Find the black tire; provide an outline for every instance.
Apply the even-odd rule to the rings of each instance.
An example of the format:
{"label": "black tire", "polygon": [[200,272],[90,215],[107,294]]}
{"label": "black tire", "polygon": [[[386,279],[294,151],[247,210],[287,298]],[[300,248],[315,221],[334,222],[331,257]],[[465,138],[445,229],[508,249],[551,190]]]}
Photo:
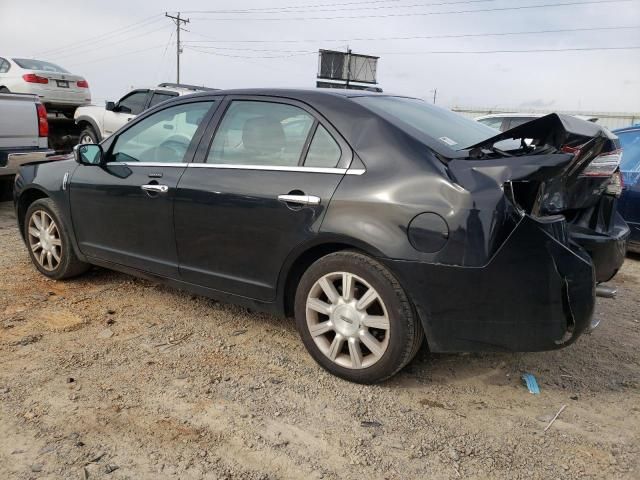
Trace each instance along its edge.
{"label": "black tire", "polygon": [[1,87],[0,88],[0,93],[11,93],[9,89],[7,87],[3,86]]}
{"label": "black tire", "polygon": [[[340,251],[321,258],[311,265],[303,275],[297,288],[295,300],[295,315],[297,327],[306,348],[315,361],[331,373],[346,380],[358,383],[369,384],[380,382],[394,375],[413,359],[422,344],[424,336],[422,327],[413,307],[401,285],[389,270],[376,260],[362,253],[351,251]],[[386,350],[375,363],[365,368],[350,368],[337,364],[321,351],[311,335],[307,322],[307,298],[316,282],[326,275],[334,272],[346,272],[357,276],[374,288],[385,305],[389,322],[389,338]]]}
{"label": "black tire", "polygon": [[78,141],[78,143],[88,143],[90,142],[83,142],[83,138],[84,139],[92,138],[90,143],[94,143],[94,144],[99,143],[98,135],[97,134],[94,129],[90,126],[86,126],[80,133]]}
{"label": "black tire", "polygon": [[[28,208],[24,220],[24,234],[26,241],[28,251],[33,264],[42,274],[52,279],[60,280],[77,276],[87,271],[90,267],[90,265],[79,260],[74,251],[70,241],[70,234],[66,226],[62,220],[62,216],[56,204],[49,198],[35,200]],[[60,259],[55,268],[49,270],[42,266],[36,257],[36,255],[31,247],[29,229],[31,217],[43,210],[55,222],[59,236],[60,242]]]}

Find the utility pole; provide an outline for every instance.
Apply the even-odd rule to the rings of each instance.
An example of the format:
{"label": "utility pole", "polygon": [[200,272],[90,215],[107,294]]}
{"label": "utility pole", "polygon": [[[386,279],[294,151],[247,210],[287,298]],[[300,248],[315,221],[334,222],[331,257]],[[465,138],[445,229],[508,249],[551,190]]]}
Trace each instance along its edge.
{"label": "utility pole", "polygon": [[346,85],[346,89],[349,89],[351,73],[351,57],[352,51],[347,45],[347,74]]}
{"label": "utility pole", "polygon": [[176,67],[177,78],[176,83],[180,83],[180,55],[182,51],[180,39],[181,24],[185,24],[191,21],[188,19],[182,19],[180,16],[180,12],[178,12],[176,16],[169,15],[166,11],[165,16],[171,19],[175,22],[176,26],[176,34],[177,40],[176,51],[176,55],[177,69]]}
{"label": "utility pole", "polygon": [[436,104],[437,93],[437,89],[438,88],[434,89],[433,94],[434,92],[433,99],[433,104]]}

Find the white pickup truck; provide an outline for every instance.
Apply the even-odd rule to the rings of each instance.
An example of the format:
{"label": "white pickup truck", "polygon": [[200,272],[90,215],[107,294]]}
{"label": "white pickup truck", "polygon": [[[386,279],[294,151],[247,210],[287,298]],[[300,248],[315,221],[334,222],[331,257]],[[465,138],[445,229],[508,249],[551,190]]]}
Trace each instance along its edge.
{"label": "white pickup truck", "polygon": [[30,162],[44,160],[49,155],[53,155],[54,151],[48,148],[48,123],[46,110],[36,95],[24,94],[0,94],[0,197],[6,196],[11,189],[13,178],[21,165]]}

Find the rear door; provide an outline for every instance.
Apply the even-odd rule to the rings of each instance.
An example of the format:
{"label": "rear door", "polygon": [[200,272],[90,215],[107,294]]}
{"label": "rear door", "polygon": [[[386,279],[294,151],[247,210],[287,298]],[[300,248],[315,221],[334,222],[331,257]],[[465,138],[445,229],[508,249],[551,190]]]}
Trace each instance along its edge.
{"label": "rear door", "polygon": [[128,266],[150,273],[171,277],[178,277],[177,257],[173,221],[173,203],[178,182],[193,154],[212,110],[215,106],[215,100],[201,100],[171,105],[136,122],[107,142],[110,146],[106,152],[106,166],[81,165],[75,170],[70,181],[70,203],[75,233],[81,252],[90,257],[107,262]]}
{"label": "rear door", "polygon": [[351,161],[351,150],[335,130],[304,103],[279,98],[234,96],[227,98],[198,153],[197,162],[190,165],[180,180],[175,203],[175,225],[181,276],[184,280],[226,292],[266,301],[274,299],[279,272],[286,258],[295,247],[316,234],[332,195]]}

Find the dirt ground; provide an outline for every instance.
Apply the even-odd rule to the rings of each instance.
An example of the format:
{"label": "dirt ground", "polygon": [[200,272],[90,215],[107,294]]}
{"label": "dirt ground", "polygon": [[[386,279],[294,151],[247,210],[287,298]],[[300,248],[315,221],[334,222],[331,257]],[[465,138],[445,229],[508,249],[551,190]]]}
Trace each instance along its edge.
{"label": "dirt ground", "polygon": [[[617,299],[599,299],[597,309],[602,326],[570,347],[556,352],[517,354],[431,355],[424,349],[402,373],[378,386],[353,385],[323,372],[306,353],[290,319],[276,318],[177,291],[99,268],[71,282],[48,281],[32,267],[18,233],[10,204],[0,204],[0,479],[261,479],[638,478],[640,474],[640,257],[629,258],[614,282],[620,290]],[[536,374],[542,394],[531,395],[520,380],[524,371]],[[566,408],[545,434],[544,429],[563,404]]]}

